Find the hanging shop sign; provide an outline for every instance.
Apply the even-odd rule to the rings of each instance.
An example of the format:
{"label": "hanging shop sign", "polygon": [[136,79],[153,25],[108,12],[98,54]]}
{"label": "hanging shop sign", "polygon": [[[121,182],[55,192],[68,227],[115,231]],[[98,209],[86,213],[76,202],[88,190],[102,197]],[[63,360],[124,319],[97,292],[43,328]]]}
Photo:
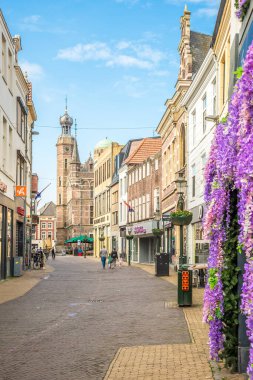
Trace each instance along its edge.
{"label": "hanging shop sign", "polygon": [[24,216],[25,212],[24,208],[22,207],[17,207],[17,213],[22,216]]}
{"label": "hanging shop sign", "polygon": [[4,182],[0,181],[0,191],[4,193],[8,192],[7,191],[7,186]]}
{"label": "hanging shop sign", "polygon": [[22,197],[26,197],[27,193],[27,187],[25,186],[16,186],[16,196]]}
{"label": "hanging shop sign", "polygon": [[134,228],[134,234],[146,234],[146,230],[147,229],[143,228],[143,226],[138,226]]}

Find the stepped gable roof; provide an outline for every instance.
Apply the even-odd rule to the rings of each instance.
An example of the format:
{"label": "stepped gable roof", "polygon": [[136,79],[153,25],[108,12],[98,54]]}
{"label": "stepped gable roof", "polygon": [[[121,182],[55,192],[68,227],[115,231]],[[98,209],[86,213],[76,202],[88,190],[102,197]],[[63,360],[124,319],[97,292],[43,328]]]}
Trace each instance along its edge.
{"label": "stepped gable roof", "polygon": [[137,164],[141,163],[147,159],[148,158],[153,156],[161,150],[162,145],[162,141],[160,137],[154,137],[152,138],[145,138],[141,141],[139,145],[129,156],[126,160],[125,162],[128,164]]}
{"label": "stepped gable roof", "polygon": [[191,31],[190,34],[190,45],[192,56],[192,73],[193,75],[197,73],[205,58],[210,48],[212,40],[212,36],[197,32]]}
{"label": "stepped gable roof", "polygon": [[51,201],[49,202],[47,202],[43,207],[39,209],[39,215],[42,216],[54,216],[55,218],[56,214],[56,205]]}

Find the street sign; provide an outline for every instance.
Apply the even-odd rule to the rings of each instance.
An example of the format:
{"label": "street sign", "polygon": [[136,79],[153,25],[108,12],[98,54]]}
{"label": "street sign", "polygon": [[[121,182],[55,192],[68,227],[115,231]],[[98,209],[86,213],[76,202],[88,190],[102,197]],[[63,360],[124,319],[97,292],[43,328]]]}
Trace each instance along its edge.
{"label": "street sign", "polygon": [[27,193],[27,189],[26,186],[16,186],[16,196],[22,197],[26,197]]}
{"label": "street sign", "polygon": [[162,220],[165,221],[170,221],[171,219],[171,217],[169,216],[162,216]]}

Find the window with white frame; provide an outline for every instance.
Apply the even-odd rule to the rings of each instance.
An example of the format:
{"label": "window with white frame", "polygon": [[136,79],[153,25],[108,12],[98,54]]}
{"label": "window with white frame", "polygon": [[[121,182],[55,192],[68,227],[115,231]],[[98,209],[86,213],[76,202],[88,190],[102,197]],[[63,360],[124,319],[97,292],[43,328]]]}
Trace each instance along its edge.
{"label": "window with white frame", "polygon": [[141,177],[145,178],[146,174],[146,165],[144,162],[143,167],[143,176]]}
{"label": "window with white frame", "polygon": [[138,201],[139,205],[138,203],[139,215],[139,220],[142,220],[143,216],[142,215],[142,199],[143,198],[139,197],[139,203]]}
{"label": "window with white frame", "polygon": [[27,137],[26,139],[27,129],[27,115],[25,107],[20,97],[17,97],[17,131],[20,136],[25,143],[26,143]]}
{"label": "window with white frame", "polygon": [[217,111],[216,102],[217,104],[216,91],[216,79],[215,77],[212,83],[212,100],[213,106],[212,104],[213,108],[212,106],[213,110],[213,115],[216,116]]}
{"label": "window with white frame", "polygon": [[206,131],[206,112],[207,102],[206,93],[202,99],[202,109],[203,125],[203,133],[207,132]]}
{"label": "window with white frame", "polygon": [[196,111],[195,109],[192,113],[192,140],[193,146],[195,145],[196,141]]}
{"label": "window with white frame", "polygon": [[135,171],[135,182],[138,182],[138,168],[136,168]]}
{"label": "window with white frame", "polygon": [[156,157],[154,165],[155,171],[157,171],[159,166],[159,163],[157,158]]}
{"label": "window with white frame", "polygon": [[6,75],[7,70],[6,69],[6,65],[7,67],[6,62],[6,40],[3,34],[2,35],[2,75],[5,79],[6,80],[7,80]]}
{"label": "window with white frame", "polygon": [[46,223],[44,222],[41,223],[41,228],[44,229],[46,229]]}
{"label": "window with white frame", "polygon": [[52,238],[52,232],[50,230],[48,233],[48,237],[47,235],[48,239],[50,239]]}
{"label": "window with white frame", "polygon": [[7,80],[8,84],[10,90],[12,91],[12,54],[10,50],[8,48],[8,73],[7,78],[8,76]]}
{"label": "window with white frame", "polygon": [[46,231],[42,231],[41,234],[41,239],[44,240],[46,239]]}
{"label": "window with white frame", "polygon": [[120,222],[124,221],[123,220],[122,208],[123,206],[121,202],[120,205]]}
{"label": "window with white frame", "polygon": [[150,216],[150,194],[146,194],[146,218],[149,218]]}
{"label": "window with white frame", "polygon": [[160,211],[160,205],[159,192],[159,188],[155,188],[157,189],[154,189],[154,212],[159,211]]}
{"label": "window with white frame", "polygon": [[195,197],[196,195],[196,166],[194,163],[192,166],[192,197]]}
{"label": "window with white frame", "polygon": [[52,223],[50,222],[48,222],[48,229],[52,229]]}
{"label": "window with white frame", "polygon": [[139,166],[139,181],[142,180],[142,166]]}
{"label": "window with white frame", "polygon": [[146,217],[146,205],[145,196],[146,195],[142,196],[142,214],[144,220]]}
{"label": "window with white frame", "polygon": [[147,176],[151,175],[150,174],[150,161],[147,161]]}

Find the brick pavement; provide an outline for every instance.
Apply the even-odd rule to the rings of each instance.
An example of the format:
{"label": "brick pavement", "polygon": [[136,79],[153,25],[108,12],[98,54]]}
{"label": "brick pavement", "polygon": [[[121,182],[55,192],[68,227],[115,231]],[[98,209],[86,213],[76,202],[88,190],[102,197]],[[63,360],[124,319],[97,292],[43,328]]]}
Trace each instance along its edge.
{"label": "brick pavement", "polygon": [[[202,312],[203,296],[204,290],[193,288],[193,306],[182,308],[190,331],[192,344],[173,344],[148,346],[126,347],[120,348],[110,366],[104,380],[172,380],[176,379],[187,380],[202,380],[206,379],[227,380],[242,380],[246,377],[237,374],[233,375],[231,374],[221,366],[214,371],[215,365],[211,367],[209,359],[208,336],[208,326],[202,322]],[[169,282],[177,287],[177,275],[173,270],[169,277],[160,277],[160,279]],[[154,275],[154,266],[148,265],[134,265],[153,275]]]}
{"label": "brick pavement", "polygon": [[[99,262],[89,258],[85,259],[77,257],[59,257],[51,263],[55,271],[44,276],[39,283],[21,297],[0,305],[0,353],[1,361],[0,380],[97,380],[103,379],[117,351],[122,347],[158,347],[157,358],[161,347],[167,344],[186,344],[190,342],[187,325],[182,310],[174,307],[170,308],[165,307],[165,301],[174,303],[176,299],[175,286],[159,280],[152,275],[136,268],[126,267],[103,271]],[[20,279],[13,279],[13,284]]]}
{"label": "brick pavement", "polygon": [[24,271],[22,276],[18,277],[10,277],[3,281],[0,281],[0,304],[13,300],[24,295],[29,291],[43,279],[49,273],[53,272],[54,268],[47,264],[43,270],[30,270]]}
{"label": "brick pavement", "polygon": [[[54,320],[47,328],[41,330],[37,324],[33,325],[30,332],[27,328],[24,333],[32,349],[41,354],[45,364],[44,369],[40,371],[41,362],[40,355],[31,355],[30,350],[19,359],[20,351],[24,348],[26,341],[19,338],[15,344],[9,346],[1,343],[0,349],[7,348],[9,354],[13,354],[16,359],[12,364],[12,370],[7,366],[6,376],[0,376],[0,380],[11,380],[22,377],[22,379],[34,379],[33,369],[36,368],[36,379],[88,379],[100,379],[107,366],[110,365],[104,379],[109,380],[134,379],[139,380],[192,379],[201,380],[213,378],[208,359],[207,326],[201,322],[202,316],[202,309],[203,289],[193,289],[193,300],[194,306],[189,308],[182,308],[190,331],[192,344],[179,344],[172,340],[171,344],[151,344],[156,338],[147,339],[143,330],[140,337],[141,344],[137,344],[135,334],[127,337],[126,330],[117,325],[115,332],[120,341],[109,349],[109,353],[106,357],[107,364],[102,360],[95,360],[97,353],[92,352],[81,359],[79,352],[81,345],[79,336],[80,331],[75,329],[70,332],[76,338],[76,343],[61,335],[61,330],[64,325],[68,325],[70,319],[75,319],[75,314],[81,313],[86,306],[80,302],[80,296],[77,297],[76,303],[72,303],[68,314],[63,318]],[[48,265],[46,270],[25,272],[21,278],[12,278],[0,283],[0,304],[25,295],[42,280],[48,279],[54,269]],[[214,379],[242,380],[243,376],[229,374],[226,370],[222,369],[215,374]],[[166,318],[170,317],[170,312],[176,309],[175,294],[169,292],[165,306],[169,312]],[[49,337],[54,337],[56,330],[59,336],[57,340],[50,343],[48,347],[50,349],[49,366],[46,361],[48,357],[43,351],[46,342],[39,343]],[[175,274],[169,277],[154,278],[155,282],[163,280],[177,286],[177,278]],[[15,339],[19,326],[7,332],[7,338]],[[143,265],[139,267],[147,272],[153,277],[154,273],[154,267]],[[66,363],[59,368],[59,359],[54,363],[56,355],[60,355]],[[172,329],[176,336],[182,326],[181,321],[177,330],[175,324]],[[83,359],[90,362],[84,371]],[[88,342],[93,345],[94,338],[89,337]],[[42,323],[48,324],[43,315]],[[44,308],[36,303],[36,309]],[[52,311],[48,310],[49,322]],[[167,343],[168,335],[163,339]],[[101,303],[94,302],[94,307]],[[157,326],[155,319],[152,326]],[[45,301],[44,292],[42,306]],[[136,325],[136,333],[140,327]],[[115,354],[117,344],[119,348]],[[74,355],[69,355],[70,350]],[[76,359],[80,358],[80,364]],[[59,352],[59,345],[62,346]],[[76,258],[81,263],[80,258]],[[85,325],[81,330],[85,330]],[[24,300],[29,301],[28,297]]]}

